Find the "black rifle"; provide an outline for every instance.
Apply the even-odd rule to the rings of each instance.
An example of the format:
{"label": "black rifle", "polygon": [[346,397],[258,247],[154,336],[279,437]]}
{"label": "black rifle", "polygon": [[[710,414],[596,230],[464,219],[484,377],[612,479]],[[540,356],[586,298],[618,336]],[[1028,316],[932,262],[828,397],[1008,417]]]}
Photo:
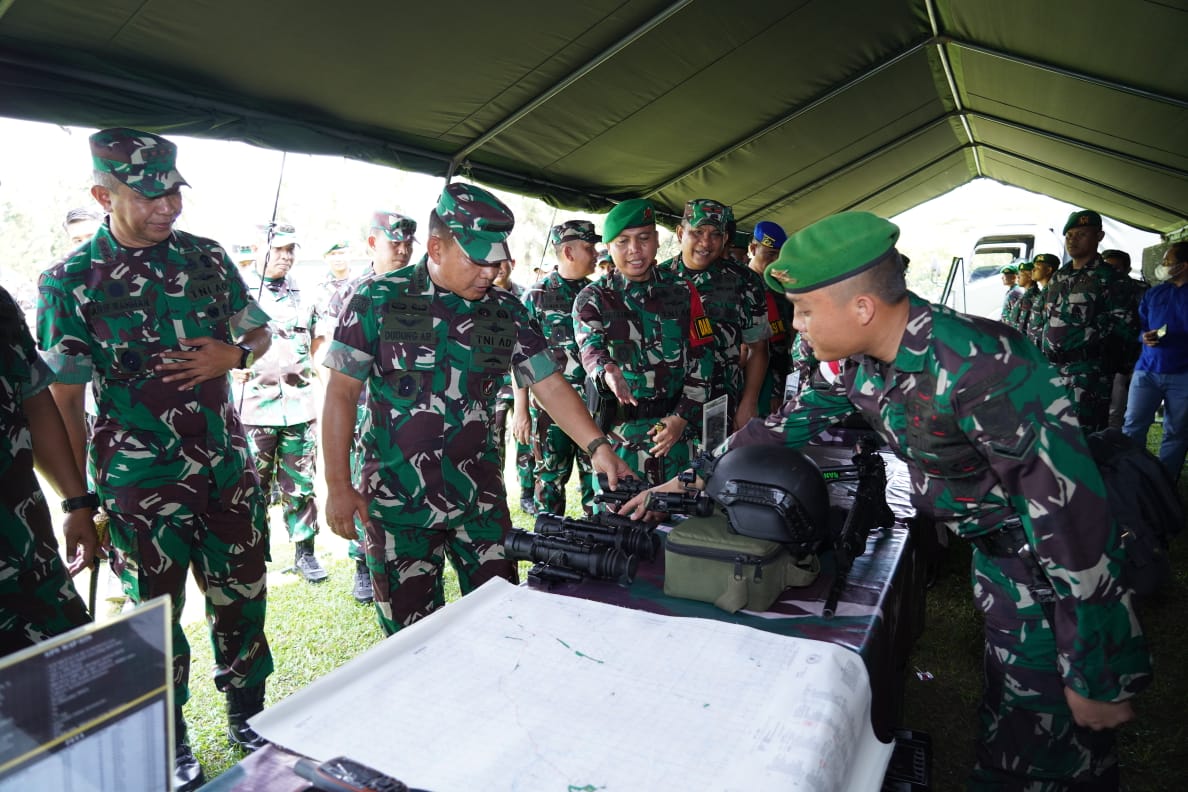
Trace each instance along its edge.
{"label": "black rifle", "polygon": [[627,584],[633,580],[638,564],[636,557],[608,545],[586,544],[567,538],[539,535],[523,531],[513,530],[506,537],[504,543],[507,557],[513,560],[528,560],[536,565],[529,571],[529,579],[538,582],[579,582],[587,577],[612,580]]}
{"label": "black rifle", "polygon": [[561,537],[585,544],[607,545],[642,560],[651,560],[655,558],[661,544],[651,525],[612,514],[600,514],[589,520],[575,519],[548,513],[542,513],[536,517],[535,530],[536,535]]}
{"label": "black rifle", "polygon": [[834,543],[835,575],[832,587],[823,608],[824,618],[833,618],[840,596],[846,587],[848,575],[855,559],[864,553],[870,532],[876,527],[887,528],[894,523],[894,515],[886,502],[886,464],[877,450],[877,440],[873,435],[865,434],[860,437],[852,460],[857,471],[858,486],[851,506],[840,534]]}
{"label": "black rifle", "polygon": [[[692,515],[703,517],[711,515],[714,509],[714,504],[704,493],[691,487],[695,476],[691,470],[680,473],[679,479],[686,484],[685,492],[656,492],[651,494],[647,503],[647,510],[673,514]],[[619,479],[615,490],[611,491],[605,474],[599,473],[598,478],[600,492],[595,495],[596,502],[621,506],[650,487],[647,483],[635,478]]]}

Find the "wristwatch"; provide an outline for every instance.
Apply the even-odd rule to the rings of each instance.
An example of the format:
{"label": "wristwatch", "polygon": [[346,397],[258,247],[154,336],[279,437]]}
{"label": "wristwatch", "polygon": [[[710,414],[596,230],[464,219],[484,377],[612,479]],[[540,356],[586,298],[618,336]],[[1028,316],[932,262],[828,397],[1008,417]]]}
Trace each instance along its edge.
{"label": "wristwatch", "polygon": [[242,350],[242,354],[240,360],[238,368],[243,369],[250,368],[256,357],[254,349],[246,344],[238,344],[237,347]]}
{"label": "wristwatch", "polygon": [[99,499],[96,493],[92,491],[88,491],[84,495],[65,499],[61,503],[62,511],[67,514],[73,511],[86,508],[95,509],[99,507],[100,503]]}
{"label": "wristwatch", "polygon": [[612,443],[610,439],[604,435],[595,438],[587,444],[586,449],[589,456],[592,457],[596,450],[600,447],[604,445],[610,446]]}

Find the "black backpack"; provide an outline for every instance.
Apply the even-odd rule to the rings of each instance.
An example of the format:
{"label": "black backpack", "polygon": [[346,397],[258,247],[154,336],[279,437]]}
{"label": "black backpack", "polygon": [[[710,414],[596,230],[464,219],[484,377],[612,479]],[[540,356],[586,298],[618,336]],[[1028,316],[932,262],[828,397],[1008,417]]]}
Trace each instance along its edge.
{"label": "black backpack", "polygon": [[1122,542],[1126,557],[1122,575],[1122,583],[1140,596],[1150,596],[1172,577],[1168,548],[1170,538],[1182,530],[1184,523],[1184,511],[1174,481],[1157,458],[1141,444],[1116,429],[1111,428],[1093,433],[1087,438],[1090,450],[1103,478],[1111,511],[1122,532]]}

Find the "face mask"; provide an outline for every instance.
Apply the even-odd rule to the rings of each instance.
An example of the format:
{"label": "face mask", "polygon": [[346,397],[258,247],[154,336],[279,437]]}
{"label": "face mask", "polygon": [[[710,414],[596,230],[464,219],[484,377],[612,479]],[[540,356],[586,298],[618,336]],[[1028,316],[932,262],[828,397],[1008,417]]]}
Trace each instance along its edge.
{"label": "face mask", "polygon": [[1170,275],[1170,268],[1165,265],[1160,264],[1154,268],[1154,276],[1157,281],[1166,281]]}

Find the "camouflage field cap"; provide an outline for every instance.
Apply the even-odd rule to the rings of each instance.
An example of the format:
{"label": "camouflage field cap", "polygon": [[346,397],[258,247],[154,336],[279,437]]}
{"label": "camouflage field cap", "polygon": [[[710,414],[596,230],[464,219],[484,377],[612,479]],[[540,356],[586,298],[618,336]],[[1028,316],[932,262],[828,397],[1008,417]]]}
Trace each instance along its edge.
{"label": "camouflage field cap", "polygon": [[612,242],[626,229],[655,225],[655,207],[649,199],[638,198],[624,201],[615,206],[607,215],[604,224],[602,236],[605,241]]}
{"label": "camouflage field cap", "polygon": [[778,250],[780,250],[787,239],[787,235],[783,228],[778,224],[772,221],[760,221],[756,226],[753,233],[753,241],[761,246]]}
{"label": "camouflage field cap", "polygon": [[1056,270],[1060,265],[1060,261],[1058,257],[1052,254],[1038,254],[1033,260],[1032,264],[1045,264]]}
{"label": "camouflage field cap", "polygon": [[893,252],[900,233],[898,226],[872,213],[851,211],[827,217],[793,234],[784,244],[776,261],[767,267],[764,274],[765,281],[773,290],[796,294],[812,291],[847,279],[867,270],[884,261]]}
{"label": "camouflage field cap", "polygon": [[1034,261],[1023,261],[1018,266],[1018,272],[1031,272],[1034,268]]}
{"label": "camouflage field cap", "polygon": [[148,198],[155,198],[175,191],[187,183],[176,169],[176,158],[177,148],[175,144],[155,134],[124,128],[112,128],[102,130],[91,135],[89,141],[94,170],[112,174],[122,182]]}
{"label": "camouflage field cap", "polygon": [[482,265],[491,265],[513,258],[506,241],[514,226],[514,216],[511,210],[491,193],[477,186],[461,183],[451,183],[443,190],[436,208],[437,213],[472,262]]}
{"label": "camouflage field cap", "polygon": [[341,251],[347,251],[350,247],[350,243],[346,241],[336,241],[325,251],[324,255],[329,255]]}
{"label": "camouflage field cap", "polygon": [[686,203],[682,217],[682,221],[688,224],[692,229],[704,225],[710,225],[725,233],[727,225],[732,219],[731,209],[723,204],[713,199],[702,198],[692,200]]}
{"label": "camouflage field cap", "polygon": [[593,223],[585,220],[571,220],[552,227],[550,231],[550,243],[556,245],[575,240],[596,243],[602,241],[602,237],[597,234]]}
{"label": "camouflage field cap", "polygon": [[1064,226],[1062,233],[1067,234],[1069,230],[1075,227],[1090,227],[1102,229],[1102,220],[1101,216],[1098,212],[1090,210],[1078,210],[1070,214]]}
{"label": "camouflage field cap", "polygon": [[295,227],[291,224],[285,223],[278,223],[273,228],[269,243],[272,248],[282,248],[287,246],[300,244]]}
{"label": "camouflage field cap", "polygon": [[1000,274],[1017,274],[1018,270],[1017,266],[1011,264],[1003,266],[1000,270]]}
{"label": "camouflage field cap", "polygon": [[415,241],[414,236],[417,229],[417,223],[414,219],[398,213],[385,211],[377,211],[372,214],[369,227],[370,231],[381,231],[387,239],[394,242]]}

